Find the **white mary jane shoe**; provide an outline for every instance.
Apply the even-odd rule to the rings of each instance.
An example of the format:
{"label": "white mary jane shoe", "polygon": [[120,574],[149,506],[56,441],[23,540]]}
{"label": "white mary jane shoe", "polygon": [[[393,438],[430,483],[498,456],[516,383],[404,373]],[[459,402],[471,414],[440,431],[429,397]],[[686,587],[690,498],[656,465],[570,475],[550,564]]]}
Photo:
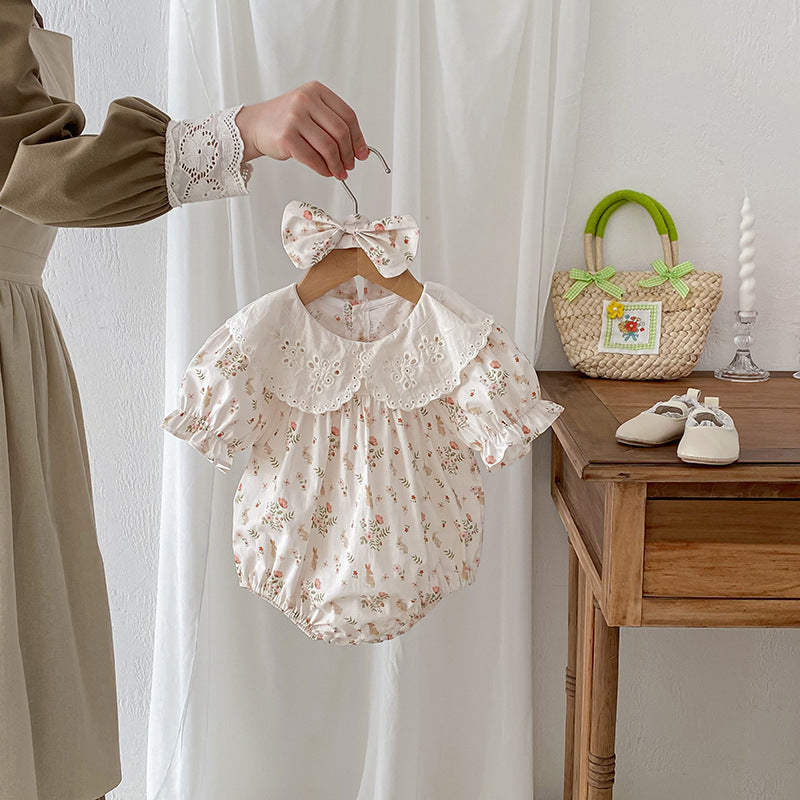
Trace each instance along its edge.
{"label": "white mary jane shoe", "polygon": [[700,390],[690,387],[684,395],[674,395],[669,400],[661,401],[619,426],[616,432],[616,440],[622,444],[641,446],[657,446],[680,438],[684,433],[685,424],[691,413],[698,405]]}
{"label": "white mary jane shoe", "polygon": [[685,462],[694,464],[721,465],[733,463],[738,459],[740,450],[738,433],[731,417],[719,407],[719,397],[706,397],[704,402],[691,412],[686,422],[684,433],[677,450],[678,457]]}

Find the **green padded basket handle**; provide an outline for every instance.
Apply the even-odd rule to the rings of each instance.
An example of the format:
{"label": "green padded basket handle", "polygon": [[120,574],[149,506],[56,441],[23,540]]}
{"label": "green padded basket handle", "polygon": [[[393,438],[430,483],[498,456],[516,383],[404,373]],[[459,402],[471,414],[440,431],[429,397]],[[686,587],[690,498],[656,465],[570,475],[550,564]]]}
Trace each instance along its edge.
{"label": "green padded basket handle", "polygon": [[[652,197],[645,195],[653,202],[663,218],[666,225],[672,259],[672,263],[665,256],[665,263],[671,267],[679,263],[678,245],[676,228],[673,220],[667,209]],[[628,201],[623,199],[612,204],[600,217],[595,234],[594,263],[602,265],[603,258],[602,253],[602,240],[608,219],[613,211]],[[663,245],[667,243],[662,239]]]}
{"label": "green padded basket handle", "polygon": [[677,232],[673,219],[667,210],[657,201],[645,194],[631,190],[620,190],[608,195],[599,202],[590,215],[584,233],[584,253],[588,272],[594,272],[602,268],[603,261],[602,248],[602,240],[608,220],[617,209],[628,202],[634,202],[646,209],[654,222],[662,242],[665,263],[671,268],[679,262]]}

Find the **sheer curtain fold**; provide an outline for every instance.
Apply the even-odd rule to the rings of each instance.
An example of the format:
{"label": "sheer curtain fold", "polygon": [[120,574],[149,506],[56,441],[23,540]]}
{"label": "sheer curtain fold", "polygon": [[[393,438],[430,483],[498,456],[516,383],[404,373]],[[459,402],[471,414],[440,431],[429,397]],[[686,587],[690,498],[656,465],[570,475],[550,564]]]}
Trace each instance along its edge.
{"label": "sheer curtain fold", "polygon": [[[535,511],[532,506],[532,457],[485,478],[486,512],[482,560],[475,585],[452,595],[408,634],[383,644],[344,649],[312,641],[273,608],[238,586],[230,549],[232,498],[245,458],[240,454],[228,476],[217,472],[182,442],[165,436],[158,603],[148,754],[148,800],[210,800],[214,798],[366,800],[533,798],[531,670],[532,666],[531,558]],[[254,0],[172,0],[170,12],[170,114],[187,117],[274,96],[310,79],[320,79],[355,107],[368,142],[382,151],[394,171],[387,177],[376,158],[359,164],[348,182],[367,216],[409,212],[419,220],[423,236],[413,270],[419,279],[446,282],[508,326],[523,349],[535,357],[569,193],[589,17],[587,0],[511,0],[500,15],[486,4],[411,0],[393,3]],[[321,178],[299,164],[258,160],[249,184],[250,197],[184,207],[168,218],[168,254],[165,412],[172,407],[182,371],[207,334],[243,304],[301,277],[282,250],[279,227],[284,204],[293,199],[310,200],[338,215],[350,213],[351,202],[337,181]]]}

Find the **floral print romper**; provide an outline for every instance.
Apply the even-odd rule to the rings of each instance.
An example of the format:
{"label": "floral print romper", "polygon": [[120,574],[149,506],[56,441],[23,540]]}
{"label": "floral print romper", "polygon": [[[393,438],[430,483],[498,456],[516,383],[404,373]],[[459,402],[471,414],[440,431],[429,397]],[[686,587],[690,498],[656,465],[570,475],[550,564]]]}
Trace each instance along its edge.
{"label": "floral print romper", "polygon": [[338,645],[380,642],[406,632],[446,595],[474,581],[482,550],[484,500],[478,455],[490,473],[528,454],[533,439],[546,430],[564,409],[540,398],[537,375],[527,357],[494,318],[442,284],[427,281],[416,305],[366,280],[361,293],[354,278],[304,306],[294,283],[265,295],[241,309],[212,333],[191,361],[179,386],[179,406],[162,420],[162,427],[190,444],[225,473],[237,451],[252,448],[233,500],[233,554],[240,584],[276,606],[310,637]]}

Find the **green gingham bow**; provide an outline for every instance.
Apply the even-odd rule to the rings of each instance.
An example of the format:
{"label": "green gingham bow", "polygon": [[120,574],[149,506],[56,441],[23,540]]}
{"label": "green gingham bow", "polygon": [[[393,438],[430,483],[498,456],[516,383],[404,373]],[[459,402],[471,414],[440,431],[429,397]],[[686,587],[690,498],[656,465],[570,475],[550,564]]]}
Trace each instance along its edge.
{"label": "green gingham bow", "polygon": [[570,269],[569,276],[573,283],[562,296],[570,302],[578,296],[585,288],[593,283],[601,290],[611,295],[619,300],[622,296],[624,290],[610,281],[615,273],[614,266],[607,266],[596,273],[592,273],[581,269]]}
{"label": "green gingham bow", "polygon": [[690,291],[690,286],[681,278],[694,270],[694,268],[690,261],[682,262],[670,269],[661,258],[652,262],[652,266],[657,274],[649,276],[643,279],[638,281],[638,285],[647,288],[658,286],[669,280],[674,289],[678,292],[682,299],[685,299]]}

